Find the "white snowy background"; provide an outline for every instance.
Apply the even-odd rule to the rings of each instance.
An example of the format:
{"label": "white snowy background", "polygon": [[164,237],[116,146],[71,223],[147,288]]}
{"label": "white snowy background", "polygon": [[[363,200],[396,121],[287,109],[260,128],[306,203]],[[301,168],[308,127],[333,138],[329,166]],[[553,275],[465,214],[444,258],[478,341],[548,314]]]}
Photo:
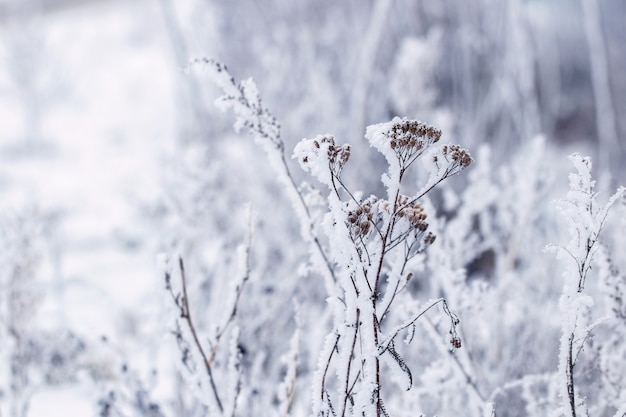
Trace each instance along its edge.
{"label": "white snowy background", "polygon": [[[449,280],[439,284],[425,279],[411,289],[418,299],[445,293],[451,308],[460,310],[469,354],[462,356],[482,394],[505,416],[543,415],[560,404],[549,383],[530,387],[532,377],[559,371],[559,305],[564,269],[542,249],[549,243],[566,245],[570,238],[552,202],[567,195],[570,152],[592,155],[602,203],[626,180],[626,24],[626,6],[618,0],[538,0],[360,1],[334,2],[150,0],[119,1],[1,0],[0,5],[0,255],[3,271],[0,286],[0,417],[104,416],[101,399],[116,390],[118,400],[141,384],[165,415],[202,415],[206,412],[186,389],[171,331],[176,315],[166,292],[159,256],[184,256],[196,280],[193,299],[201,326],[210,328],[219,308],[222,281],[237,269],[234,249],[246,238],[248,203],[255,213],[249,302],[244,292],[240,315],[248,389],[247,410],[265,410],[281,396],[273,393],[284,378],[289,341],[296,327],[293,300],[299,302],[299,324],[304,329],[292,415],[308,415],[310,407],[309,383],[329,325],[323,284],[307,266],[308,248],[303,243],[288,197],[257,144],[232,130],[232,115],[218,111],[212,102],[221,94],[203,68],[186,68],[190,59],[208,57],[226,63],[236,79],[254,78],[265,104],[280,121],[288,157],[299,139],[329,132],[353,147],[346,175],[354,188],[380,194],[384,162],[363,139],[366,126],[401,116],[418,119],[442,129],[446,142],[458,143],[472,153],[476,164],[431,199],[441,233],[424,270],[441,272]],[[404,401],[391,394],[391,410],[447,416],[462,408],[467,391],[429,343],[412,360],[420,380]],[[604,386],[609,394],[583,387],[596,416],[610,415],[626,401],[624,388],[626,349],[612,346],[611,354],[594,344],[577,378],[584,387]],[[65,349],[67,333],[81,340],[83,350],[49,366],[41,362],[54,353],[25,359],[20,371],[13,370],[17,343],[10,329],[12,287],[26,294],[26,319],[16,319],[26,338]],[[626,219],[623,200],[617,201],[603,233],[613,267],[625,272]],[[602,251],[597,282],[589,284],[600,317],[626,284],[619,273],[612,273]],[[26,236],[35,258],[22,283],[15,284],[7,271],[28,257],[9,243],[16,236]],[[515,380],[524,394],[491,394]],[[23,386],[12,394],[11,385],[20,372],[29,375]],[[299,182],[308,178],[295,161],[288,161]],[[121,406],[116,415],[154,415]],[[601,329],[598,344],[608,346],[615,341]],[[608,368],[616,371],[606,381],[600,374]]]}

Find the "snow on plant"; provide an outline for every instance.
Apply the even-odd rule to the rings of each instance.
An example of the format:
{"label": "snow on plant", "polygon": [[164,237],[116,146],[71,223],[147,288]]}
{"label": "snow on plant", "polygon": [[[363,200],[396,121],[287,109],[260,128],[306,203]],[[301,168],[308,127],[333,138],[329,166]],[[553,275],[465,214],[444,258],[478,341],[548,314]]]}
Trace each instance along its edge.
{"label": "snow on plant", "polygon": [[[441,136],[441,131],[418,121],[396,118],[390,122],[367,127],[366,136],[372,146],[384,155],[390,167],[381,179],[388,192],[386,199],[373,196],[362,198],[359,193],[354,193],[344,184],[341,173],[350,156],[350,146],[336,144],[334,137],[328,134],[301,141],[294,149],[294,156],[304,168],[329,188],[328,204],[329,210],[323,222],[335,268],[340,297],[329,300],[334,310],[334,328],[328,336],[319,360],[317,373],[313,386],[313,412],[317,416],[348,415],[380,416],[387,414],[382,395],[381,355],[389,355],[406,377],[405,389],[412,386],[412,375],[408,365],[397,351],[395,345],[397,336],[408,330],[408,343],[414,337],[416,321],[436,305],[441,305],[450,322],[450,342],[454,350],[462,345],[457,333],[458,318],[449,309],[445,298],[432,299],[422,304],[406,298],[406,286],[419,255],[434,242],[436,236],[428,230],[427,216],[420,200],[440,182],[469,166],[472,160],[468,152],[456,145],[435,146]],[[431,164],[430,176],[420,190],[410,195],[402,194],[403,179],[406,172],[416,160],[428,152],[429,157],[426,162]],[[404,306],[408,311],[395,311],[394,304],[403,297]],[[337,375],[334,384],[329,377],[331,365]]]}
{"label": "snow on plant", "polygon": [[605,299],[605,306],[606,314],[614,319],[607,322],[605,326],[607,329],[606,338],[598,347],[598,360],[602,378],[603,394],[606,404],[626,404],[626,393],[623,388],[626,384],[626,370],[623,365],[626,358],[626,347],[624,343],[626,336],[626,274],[621,273],[611,257],[607,248],[602,246],[598,252],[599,275],[604,279],[603,291]]}
{"label": "snow on plant", "polygon": [[[188,284],[183,259],[179,257],[177,263],[177,279],[174,279],[171,265],[166,267],[165,276],[166,287],[178,311],[178,318],[173,332],[178,346],[185,376],[189,379],[189,386],[195,390],[196,398],[213,412],[219,415],[230,416],[235,415],[241,387],[241,373],[240,368],[241,354],[238,341],[240,331],[237,322],[237,310],[240,299],[250,274],[249,257],[251,238],[251,231],[246,241],[239,249],[239,269],[231,283],[229,298],[221,307],[220,314],[216,314],[213,323],[213,327],[208,335],[203,336],[195,323],[188,292]],[[223,359],[224,353],[219,344],[226,338],[230,338],[227,356]],[[221,371],[222,380],[218,383],[215,374],[216,367]]]}
{"label": "snow on plant", "polygon": [[236,131],[245,129],[264,150],[270,165],[277,175],[277,179],[287,192],[301,225],[301,236],[310,247],[311,256],[315,269],[324,277],[328,292],[333,288],[335,279],[328,257],[318,236],[311,210],[306,201],[306,196],[296,184],[294,178],[288,165],[285,153],[285,146],[280,133],[280,125],[276,119],[264,105],[256,85],[251,78],[237,83],[226,66],[211,59],[194,59],[190,65],[202,68],[210,74],[215,82],[225,94],[216,100],[216,104],[223,110],[232,109],[236,117],[234,126]]}
{"label": "snow on plant", "polygon": [[[406,387],[412,384],[411,370],[395,348],[396,337],[406,331],[414,335],[416,321],[435,306],[440,305],[450,321],[450,342],[453,349],[461,345],[456,329],[459,320],[449,309],[446,300],[438,297],[420,305],[404,291],[415,267],[419,267],[422,253],[436,238],[428,229],[427,217],[420,200],[439,183],[470,165],[472,159],[465,150],[456,145],[437,145],[442,133],[438,129],[416,121],[397,118],[390,122],[368,127],[365,138],[388,160],[389,169],[382,179],[387,189],[387,198],[361,198],[361,193],[352,193],[343,182],[341,171],[350,158],[350,146],[336,144],[333,135],[323,135],[311,140],[304,140],[295,147],[294,154],[301,166],[329,188],[328,204],[330,211],[318,228],[307,204],[308,198],[296,185],[284,154],[284,146],[277,121],[263,105],[257,89],[251,79],[237,84],[224,66],[212,60],[205,59],[193,61],[209,71],[226,95],[217,100],[219,105],[233,110],[237,118],[235,129],[245,128],[263,148],[281,183],[287,188],[299,219],[303,238],[310,244],[312,263],[324,277],[334,319],[333,329],[326,339],[313,385],[314,413],[320,415],[334,414],[379,416],[387,413],[381,396],[381,355],[388,355],[406,375]],[[428,154],[422,162],[430,166],[430,174],[420,189],[408,195],[401,194],[405,173],[417,159]],[[331,366],[338,376],[333,383],[328,376]],[[393,309],[395,304],[409,303],[405,309]],[[324,232],[326,240],[319,238],[320,231]]]}
{"label": "snow on plant", "polygon": [[0,415],[26,416],[30,399],[34,392],[33,373],[36,363],[33,358],[38,347],[34,343],[36,336],[33,327],[33,319],[36,315],[41,298],[41,293],[37,288],[38,271],[41,260],[42,217],[37,210],[25,210],[19,215],[7,215],[3,212],[0,218],[0,257],[3,267],[0,273],[0,338],[2,342],[0,349],[1,366],[0,371],[0,399],[6,395],[8,400],[4,404],[0,403]]}
{"label": "snow on plant", "polygon": [[574,372],[579,356],[590,333],[602,320],[592,321],[591,308],[594,303],[593,298],[584,292],[586,281],[597,253],[601,250],[600,234],[606,221],[609,209],[626,192],[623,186],[603,205],[599,205],[596,199],[598,193],[594,191],[595,183],[591,176],[591,160],[576,153],[569,157],[578,172],[569,174],[570,189],[565,200],[561,201],[559,206],[569,225],[570,241],[564,246],[549,246],[550,249],[557,250],[558,254],[572,260],[568,264],[569,268],[564,274],[565,281],[559,304],[562,320],[562,333],[560,344],[559,364],[560,392],[563,402],[557,413],[564,416],[588,415],[586,400],[577,395]]}
{"label": "snow on plant", "polygon": [[[461,330],[465,348],[451,358],[452,370],[446,379],[439,382],[447,387],[437,399],[430,394],[431,401],[441,401],[451,413],[463,410],[484,410],[485,402],[494,402],[501,413],[522,403],[520,387],[537,382],[539,388],[544,386],[539,374],[550,375],[554,367],[552,361],[558,324],[555,319],[545,319],[551,305],[546,303],[541,309],[526,301],[560,289],[548,280],[538,279],[553,267],[550,262],[537,262],[545,237],[556,231],[551,218],[543,208],[547,199],[552,172],[548,169],[544,139],[538,138],[529,142],[499,168],[486,145],[479,149],[476,163],[468,174],[468,183],[459,195],[446,184],[446,216],[431,222],[431,230],[442,237],[429,250],[427,261],[430,293],[443,295],[454,308],[464,324]],[[546,401],[543,397],[535,395],[533,401]],[[429,319],[422,323],[428,331]]]}
{"label": "snow on plant", "polygon": [[46,295],[43,289],[47,285],[44,265],[48,260],[46,248],[55,219],[50,213],[29,205],[15,210],[0,210],[0,311],[0,416],[25,417],[29,415],[31,399],[47,385],[59,385],[75,382],[80,371],[91,371],[87,353],[89,349],[82,338],[50,319],[50,313],[43,308]]}

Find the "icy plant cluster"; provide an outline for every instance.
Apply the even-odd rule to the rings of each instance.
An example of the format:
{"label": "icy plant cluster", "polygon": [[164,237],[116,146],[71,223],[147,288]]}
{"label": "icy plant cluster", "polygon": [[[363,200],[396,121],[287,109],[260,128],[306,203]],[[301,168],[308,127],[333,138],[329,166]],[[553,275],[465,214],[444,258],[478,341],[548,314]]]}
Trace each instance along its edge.
{"label": "icy plant cluster", "polygon": [[[412,374],[409,366],[395,349],[396,336],[406,330],[414,334],[417,320],[438,303],[451,320],[449,329],[451,349],[459,348],[461,343],[456,330],[459,320],[448,308],[445,299],[440,298],[421,303],[406,296],[405,290],[412,271],[423,259],[419,257],[435,240],[435,235],[428,230],[427,215],[420,202],[435,185],[470,165],[472,160],[467,151],[455,145],[436,146],[442,133],[435,128],[414,120],[395,118],[390,122],[367,127],[366,137],[374,148],[383,154],[389,163],[389,169],[381,178],[388,191],[385,199],[374,196],[362,198],[346,186],[341,173],[350,156],[350,148],[346,145],[337,145],[331,134],[303,140],[295,147],[294,154],[301,166],[329,188],[328,211],[323,221],[324,228],[337,278],[338,296],[332,302],[334,327],[326,338],[313,385],[314,414],[319,416],[346,415],[378,416],[387,414],[382,391],[384,376],[380,358],[387,354],[408,379],[407,390],[412,386]],[[427,181],[414,195],[401,194],[406,171],[424,154],[432,169]],[[394,306],[406,302],[407,309],[396,315]],[[333,381],[329,374],[334,370],[336,377]]]}
{"label": "icy plant cluster", "polygon": [[[624,398],[618,387],[625,374],[615,370],[616,355],[608,349],[619,345],[617,334],[623,334],[623,278],[600,237],[609,209],[625,193],[621,187],[605,206],[598,207],[589,160],[576,155],[571,158],[579,172],[570,176],[570,192],[561,206],[570,224],[571,242],[558,250],[577,265],[566,275],[560,303],[547,303],[541,310],[526,302],[541,293],[558,292],[558,281],[545,279],[559,268],[546,260],[537,262],[543,242],[559,230],[555,220],[536,208],[546,201],[550,182],[540,158],[546,147],[538,137],[519,155],[497,171],[490,165],[488,148],[483,148],[465,190],[458,195],[443,181],[475,163],[469,153],[458,145],[440,143],[442,131],[421,122],[401,117],[366,128],[365,138],[386,159],[387,169],[382,173],[383,195],[367,195],[348,186],[352,149],[329,133],[298,142],[291,157],[323,187],[321,191],[309,183],[297,186],[276,120],[264,105],[252,80],[237,83],[224,66],[208,59],[194,62],[212,75],[226,94],[218,100],[220,107],[233,109],[238,121],[235,128],[246,128],[264,150],[296,215],[309,259],[297,269],[302,287],[323,277],[326,303],[288,294],[304,304],[295,309],[309,313],[292,322],[293,337],[282,339],[280,362],[255,365],[266,354],[249,352],[244,329],[252,323],[255,334],[265,325],[256,317],[239,318],[259,294],[247,284],[251,262],[242,262],[229,291],[209,310],[209,328],[195,320],[182,260],[165,272],[167,286],[179,318],[174,330],[187,383],[207,412],[217,415],[246,415],[264,405],[271,415],[309,415],[302,399],[307,391],[312,397],[312,414],[317,417],[410,415],[409,409],[436,415],[440,410],[490,416],[591,415],[606,413],[619,417]],[[598,262],[602,292],[613,312],[596,319],[592,313],[593,297],[585,293],[593,262]],[[576,391],[576,366],[581,360],[586,346],[594,357],[588,362],[600,364],[600,378],[611,390],[590,389],[593,378],[579,371],[584,394]],[[246,387],[277,364],[281,367],[282,381],[266,386]],[[443,190],[443,215],[438,217],[429,195],[435,188]],[[544,350],[560,350],[557,367]],[[542,362],[523,365],[527,358],[542,354]],[[225,332],[231,332],[229,347],[219,343]],[[546,311],[560,312],[561,320],[545,316]],[[595,333],[596,329],[611,328],[609,335]],[[243,246],[250,255],[250,242]],[[428,313],[438,308],[442,315]],[[593,405],[584,398],[593,395]],[[529,323],[543,323],[538,329]]]}
{"label": "icy plant cluster", "polygon": [[[342,172],[350,158],[350,146],[338,144],[330,134],[303,140],[294,148],[293,158],[329,190],[326,202],[328,211],[319,222],[310,205],[311,197],[303,191],[311,187],[297,187],[288,164],[278,126],[275,119],[263,105],[255,85],[250,79],[238,84],[223,65],[210,60],[196,60],[193,65],[209,71],[226,94],[217,101],[221,107],[232,108],[237,118],[236,128],[246,128],[266,152],[271,165],[285,187],[300,221],[303,240],[310,246],[310,266],[324,277],[330,309],[331,328],[324,341],[311,387],[314,415],[356,415],[379,416],[388,414],[383,398],[384,389],[394,378],[386,375],[387,370],[399,369],[406,379],[403,388],[410,389],[413,377],[410,368],[396,348],[397,337],[404,333],[409,343],[417,331],[416,322],[437,305],[449,320],[448,341],[451,351],[462,346],[457,330],[459,320],[442,297],[423,301],[415,300],[406,287],[414,271],[424,262],[423,253],[436,239],[430,230],[423,204],[426,194],[442,181],[469,166],[473,162],[468,152],[456,145],[440,145],[441,131],[418,121],[396,118],[390,122],[368,127],[365,135],[373,147],[384,155],[390,165],[382,177],[387,196],[362,198],[360,192],[352,191],[344,182]],[[171,267],[165,272],[167,286],[180,317],[174,331],[184,366],[192,377],[190,384],[213,413],[232,416],[237,405],[249,403],[239,381],[228,390],[216,381],[218,371],[222,380],[237,379],[236,373],[226,365],[238,357],[236,350],[219,361],[219,341],[227,325],[236,322],[237,305],[245,280],[237,288],[233,306],[226,309],[232,313],[221,330],[202,338],[194,322],[183,264],[180,259],[176,281]],[[292,343],[287,357],[288,370],[276,396],[281,399],[281,415],[288,411],[295,387],[295,364],[297,360],[297,343]],[[405,183],[405,174],[419,158],[430,173],[419,187]],[[228,400],[223,400],[223,392],[227,392]],[[389,357],[391,364],[380,359]],[[232,330],[237,338],[237,326]]]}
{"label": "icy plant cluster", "polygon": [[564,274],[565,281],[559,304],[559,308],[562,318],[562,332],[559,357],[560,395],[563,400],[563,404],[557,415],[569,416],[590,415],[584,398],[577,395],[574,373],[580,354],[593,330],[609,317],[605,317],[594,321],[592,316],[593,298],[584,291],[587,279],[598,252],[604,250],[600,238],[609,210],[624,195],[626,188],[620,187],[603,206],[596,200],[595,183],[591,176],[591,162],[589,158],[584,158],[579,154],[574,154],[569,157],[577,172],[569,174],[570,189],[565,200],[561,201],[560,207],[568,223],[571,239],[566,246],[549,246],[567,259],[569,268]]}
{"label": "icy plant cluster", "polygon": [[[275,117],[266,108],[253,80],[237,82],[222,64],[202,58],[190,66],[212,76],[224,93],[217,104],[234,112],[237,130],[246,130],[264,152],[265,158],[232,133],[224,140],[188,143],[177,170],[167,183],[163,214],[149,239],[159,239],[171,256],[163,258],[161,280],[167,308],[153,322],[155,330],[131,342],[158,351],[161,357],[128,354],[119,339],[95,343],[51,325],[41,289],[49,285],[48,247],[53,219],[25,209],[16,216],[0,211],[0,341],[0,415],[26,417],[40,389],[66,385],[91,385],[94,410],[101,416],[316,416],[482,416],[495,417],[594,416],[625,417],[626,266],[622,255],[626,249],[626,195],[622,187],[603,205],[591,174],[591,159],[574,154],[567,197],[559,202],[560,212],[551,212],[561,175],[547,141],[538,136],[506,159],[481,146],[473,158],[461,146],[442,143],[443,132],[433,126],[404,117],[367,127],[364,134],[380,163],[365,163],[364,152],[328,133],[300,141],[291,154]],[[562,243],[555,258],[541,251],[549,241]],[[470,166],[469,172],[453,181],[443,181]],[[309,174],[313,180],[301,183],[295,179]],[[152,316],[144,316],[141,332]],[[158,338],[167,328],[166,343]]]}

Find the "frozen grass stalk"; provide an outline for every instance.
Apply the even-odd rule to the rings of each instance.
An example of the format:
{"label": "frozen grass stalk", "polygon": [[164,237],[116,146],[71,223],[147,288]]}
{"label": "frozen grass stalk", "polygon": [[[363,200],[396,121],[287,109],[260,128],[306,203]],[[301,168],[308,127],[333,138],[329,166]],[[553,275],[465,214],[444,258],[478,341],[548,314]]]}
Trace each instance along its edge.
{"label": "frozen grass stalk", "polygon": [[591,159],[576,153],[569,156],[577,171],[569,175],[570,189],[565,200],[560,201],[559,207],[568,223],[571,240],[564,246],[548,246],[559,254],[571,259],[568,263],[568,269],[564,274],[564,281],[563,291],[559,301],[559,307],[562,318],[562,333],[560,342],[559,371],[562,403],[560,415],[587,415],[587,407],[584,399],[576,395],[574,372],[577,360],[591,331],[597,325],[590,320],[593,299],[584,292],[586,280],[596,254],[601,247],[600,236],[610,208],[624,193],[624,187],[619,188],[606,204],[601,207],[596,200],[597,194],[594,190],[595,182],[591,176]]}

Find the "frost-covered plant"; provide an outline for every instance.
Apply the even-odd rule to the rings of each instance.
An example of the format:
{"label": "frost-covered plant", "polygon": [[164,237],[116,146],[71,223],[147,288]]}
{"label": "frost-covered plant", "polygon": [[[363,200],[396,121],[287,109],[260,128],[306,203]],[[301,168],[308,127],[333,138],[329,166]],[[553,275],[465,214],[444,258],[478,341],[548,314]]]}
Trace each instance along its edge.
{"label": "frost-covered plant", "polygon": [[36,315],[41,296],[38,290],[38,272],[42,256],[41,239],[43,223],[43,216],[35,209],[27,209],[16,215],[3,214],[0,218],[0,261],[3,266],[0,272],[0,338],[2,342],[0,346],[0,358],[2,364],[0,378],[0,398],[5,404],[0,404],[0,413],[18,417],[27,415],[30,398],[33,394],[36,384],[33,378],[36,367],[34,360],[35,352],[39,347],[32,344],[36,335],[33,326],[33,319]]}
{"label": "frost-covered plant", "polygon": [[[152,390],[131,366],[126,363],[122,363],[120,367],[119,374],[115,380],[108,384],[108,389],[104,389],[97,403],[98,417],[120,417],[136,415],[148,417],[164,417],[163,408],[155,399]],[[156,380],[156,375],[154,372],[152,380]]]}
{"label": "frost-covered plant", "polygon": [[27,206],[13,212],[7,210],[0,212],[0,297],[0,416],[24,417],[28,415],[31,401],[34,395],[47,386],[54,386],[74,382],[80,369],[85,367],[84,360],[87,349],[82,338],[58,325],[54,321],[42,324],[42,306],[45,295],[43,288],[47,284],[42,271],[46,258],[45,248],[48,229],[52,223],[52,215],[35,207]]}
{"label": "frost-covered plant", "polygon": [[[441,131],[418,121],[396,118],[392,121],[368,127],[366,137],[372,146],[384,155],[390,167],[381,179],[388,192],[386,197],[371,196],[366,198],[352,191],[344,184],[341,174],[350,156],[350,146],[336,144],[334,136],[324,135],[301,141],[294,150],[294,156],[304,168],[329,188],[328,204],[329,210],[323,221],[337,280],[338,294],[330,300],[334,314],[334,328],[326,338],[313,385],[313,412],[319,416],[344,415],[387,416],[382,396],[383,376],[381,372],[381,356],[388,355],[407,376],[406,387],[412,387],[412,375],[408,365],[395,348],[397,337],[407,329],[409,342],[415,335],[415,322],[438,303],[450,320],[450,342],[454,350],[462,345],[457,333],[458,318],[449,309],[445,299],[439,298],[420,303],[408,296],[405,290],[414,270],[422,262],[422,254],[436,239],[428,229],[427,216],[420,200],[440,182],[469,166],[472,160],[468,152],[456,145],[436,145],[441,136]],[[409,195],[402,195],[403,179],[407,170],[423,155],[429,155],[421,161],[431,166],[430,174],[421,189]],[[331,366],[337,374],[334,384],[329,377]]]}
{"label": "frost-covered plant", "polygon": [[626,360],[626,346],[624,342],[626,338],[626,274],[620,271],[611,257],[607,248],[603,246],[598,253],[599,275],[603,277],[604,281],[603,289],[606,315],[613,318],[604,325],[606,329],[606,338],[599,344],[597,358],[602,380],[603,396],[607,405],[624,404],[622,408],[626,408],[626,393],[623,388],[626,384],[626,370],[623,365]]}
{"label": "frost-covered plant", "polygon": [[191,61],[193,66],[199,66],[207,71],[224,94],[216,100],[216,104],[223,110],[231,109],[236,117],[234,127],[236,131],[246,130],[259,146],[264,150],[270,166],[275,172],[277,181],[282,185],[288,196],[301,226],[301,235],[305,242],[309,245],[313,263],[318,272],[324,276],[327,288],[331,288],[335,279],[332,266],[329,261],[329,256],[323,247],[315,227],[315,221],[305,195],[296,184],[295,179],[287,162],[284,142],[281,136],[280,125],[277,120],[264,105],[255,82],[250,78],[237,83],[226,66],[211,59],[204,58]]}
{"label": "frost-covered plant", "polygon": [[[238,260],[239,270],[234,273],[234,278],[230,284],[230,293],[227,300],[220,306],[220,311],[215,311],[208,334],[204,335],[195,323],[193,311],[190,306],[190,297],[188,291],[188,281],[183,260],[179,257],[175,266],[165,265],[165,285],[178,312],[173,333],[179,350],[183,376],[187,378],[196,398],[214,414],[228,416],[236,415],[237,403],[241,389],[241,350],[239,344],[240,329],[237,323],[237,311],[240,299],[250,274],[249,257],[251,235],[239,249]],[[230,339],[229,345],[225,351],[220,345],[224,339]],[[220,371],[221,379],[218,383],[215,373],[216,368]]]}
{"label": "frost-covered plant", "polygon": [[[445,184],[445,215],[430,224],[433,231],[442,237],[428,251],[428,293],[445,296],[463,322],[462,333],[464,348],[447,361],[450,369],[447,373],[430,366],[443,377],[424,381],[423,391],[434,404],[443,403],[447,412],[456,413],[466,410],[483,410],[486,402],[494,402],[500,416],[508,409],[508,416],[537,415],[542,413],[522,414],[524,401],[527,407],[535,401],[545,402],[544,395],[535,395],[552,373],[558,323],[549,312],[552,306],[539,300],[547,294],[558,294],[560,287],[542,277],[553,268],[551,257],[544,257],[541,251],[547,238],[557,231],[553,217],[545,209],[550,198],[553,167],[549,165],[549,149],[542,137],[528,143],[499,168],[487,145],[480,148],[466,185],[459,194]],[[525,386],[532,386],[533,398],[521,398]],[[527,300],[534,300],[542,304],[541,308]]]}
{"label": "frost-covered plant", "polygon": [[593,329],[607,318],[593,321],[591,308],[594,303],[593,297],[584,292],[587,279],[596,255],[601,249],[600,235],[605,224],[609,209],[626,191],[622,186],[603,206],[596,201],[597,194],[594,190],[595,182],[591,175],[591,160],[575,153],[569,157],[578,172],[569,175],[570,189],[565,200],[561,201],[560,207],[569,225],[570,241],[564,246],[550,246],[569,259],[568,269],[564,274],[565,281],[559,303],[562,321],[562,334],[560,342],[559,367],[559,378],[560,394],[563,402],[556,414],[566,416],[588,415],[588,407],[584,398],[577,395],[574,373],[581,352]]}
{"label": "frost-covered plant", "polygon": [[[415,322],[434,306],[441,305],[450,322],[450,342],[453,348],[461,347],[457,331],[458,319],[449,309],[444,298],[432,299],[422,304],[414,300],[406,289],[413,270],[420,267],[424,251],[436,238],[428,229],[427,217],[421,201],[437,184],[468,166],[472,160],[468,153],[457,145],[439,145],[440,131],[421,122],[397,118],[390,122],[368,127],[366,135],[371,144],[388,159],[389,169],[382,179],[387,191],[387,198],[361,198],[361,193],[352,193],[344,184],[340,173],[350,157],[350,147],[337,145],[331,135],[303,141],[295,147],[294,156],[300,163],[331,190],[326,202],[331,211],[318,223],[309,204],[311,195],[296,185],[284,152],[285,146],[276,120],[263,105],[257,89],[252,79],[237,83],[224,66],[211,60],[194,60],[210,72],[225,94],[217,103],[223,107],[232,109],[237,117],[236,129],[245,128],[263,148],[282,185],[286,189],[301,225],[302,238],[310,245],[311,263],[316,271],[323,276],[333,314],[333,330],[326,338],[313,385],[314,409],[315,414],[330,415],[338,411],[342,416],[352,414],[381,415],[386,413],[381,394],[382,381],[381,356],[389,357],[408,377],[408,387],[412,382],[411,371],[395,346],[396,338],[405,330],[415,334]],[[422,188],[407,195],[403,194],[405,174],[414,162],[423,156],[423,162],[431,171]],[[337,372],[338,379],[333,382],[327,377],[331,368]]]}

